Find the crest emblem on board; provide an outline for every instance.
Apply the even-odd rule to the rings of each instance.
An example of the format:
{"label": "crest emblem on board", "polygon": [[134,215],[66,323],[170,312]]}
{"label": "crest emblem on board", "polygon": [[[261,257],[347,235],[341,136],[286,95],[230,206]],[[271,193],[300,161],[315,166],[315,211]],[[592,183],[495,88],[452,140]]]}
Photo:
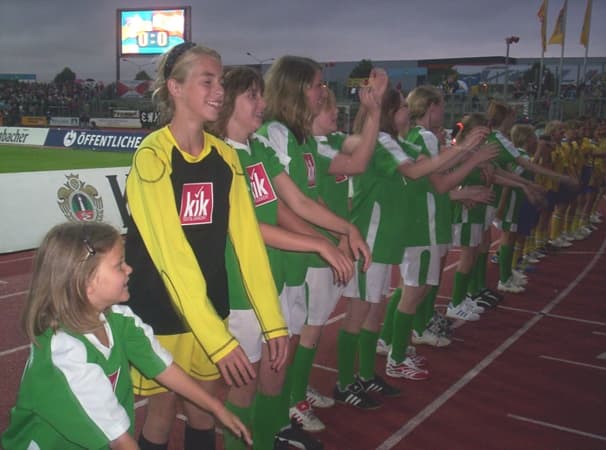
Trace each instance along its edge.
{"label": "crest emblem on board", "polygon": [[79,179],[79,175],[73,174],[66,175],[67,181],[57,191],[58,204],[60,209],[67,219],[73,222],[90,222],[94,221],[99,222],[103,220],[103,202],[96,188]]}

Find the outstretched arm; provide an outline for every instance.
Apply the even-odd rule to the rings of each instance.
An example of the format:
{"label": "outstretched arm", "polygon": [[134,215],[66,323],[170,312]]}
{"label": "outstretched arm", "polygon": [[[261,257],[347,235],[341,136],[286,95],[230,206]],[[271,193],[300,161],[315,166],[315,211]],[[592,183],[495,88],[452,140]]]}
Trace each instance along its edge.
{"label": "outstretched arm", "polygon": [[569,176],[564,175],[544,167],[525,158],[517,158],[516,162],[527,170],[532,172],[536,174],[540,174],[554,179],[562,183],[574,188],[578,187],[579,183],[577,179]]}
{"label": "outstretched arm", "polygon": [[241,437],[248,445],[252,445],[252,439],[249,431],[235,415],[228,411],[218,399],[208,393],[177,365],[173,363],[165,370],[156,377],[158,381],[170,389],[186,398],[201,408],[211,413],[237,436]]}
{"label": "outstretched arm", "polygon": [[385,71],[381,69],[373,69],[370,76],[369,86],[360,89],[359,93],[361,108],[367,109],[367,115],[360,135],[351,135],[346,138],[340,153],[332,160],[329,169],[329,173],[334,174],[354,175],[364,172],[371,157],[375,147],[380,125],[380,108],[381,100],[388,84],[388,77]]}
{"label": "outstretched arm", "polygon": [[274,185],[280,198],[299,216],[309,222],[320,227],[336,233],[348,236],[350,245],[353,253],[356,260],[363,256],[365,262],[365,267],[369,266],[371,259],[371,253],[368,246],[361,236],[358,229],[351,223],[334,213],[324,206],[303,194],[292,180],[286,173],[282,173],[274,178]]}
{"label": "outstretched arm", "polygon": [[447,173],[435,173],[430,176],[430,180],[435,188],[440,193],[444,193],[449,191],[461,183],[463,179],[467,176],[472,169],[485,162],[494,159],[498,154],[498,148],[494,145],[486,145],[473,152],[465,161],[452,171]]}
{"label": "outstretched arm", "polygon": [[[401,165],[398,169],[401,174],[411,179],[417,179],[435,172],[441,172],[450,169],[458,164],[485,139],[489,132],[488,128],[482,127],[477,127],[472,130],[467,138],[463,143],[445,151],[440,152],[436,157],[419,159],[413,164],[407,162]],[[449,191],[447,188],[444,192]]]}

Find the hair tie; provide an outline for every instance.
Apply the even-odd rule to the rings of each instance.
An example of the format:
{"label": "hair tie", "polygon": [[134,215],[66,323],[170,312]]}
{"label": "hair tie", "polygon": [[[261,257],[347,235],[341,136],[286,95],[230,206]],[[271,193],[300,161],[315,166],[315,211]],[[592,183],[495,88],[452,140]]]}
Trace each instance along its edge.
{"label": "hair tie", "polygon": [[165,63],[163,72],[165,80],[169,80],[168,79],[179,57],[183,55],[187,51],[192,48],[196,46],[196,44],[192,42],[184,42],[175,46],[170,50]]}

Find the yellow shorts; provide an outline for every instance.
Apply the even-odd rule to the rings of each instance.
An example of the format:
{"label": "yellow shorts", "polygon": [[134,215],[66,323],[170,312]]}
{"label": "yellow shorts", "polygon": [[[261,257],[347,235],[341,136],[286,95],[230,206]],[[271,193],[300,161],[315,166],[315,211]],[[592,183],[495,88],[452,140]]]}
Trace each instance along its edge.
{"label": "yellow shorts", "polygon": [[[173,355],[174,361],[179,366],[187,373],[195,379],[207,381],[214,380],[220,378],[220,374],[216,366],[210,359],[199,343],[191,332],[174,335],[160,335],[156,336],[162,346],[166,349]],[[144,376],[136,369],[131,367],[131,376],[135,395],[146,396],[167,392],[169,390],[153,379],[149,379]]]}

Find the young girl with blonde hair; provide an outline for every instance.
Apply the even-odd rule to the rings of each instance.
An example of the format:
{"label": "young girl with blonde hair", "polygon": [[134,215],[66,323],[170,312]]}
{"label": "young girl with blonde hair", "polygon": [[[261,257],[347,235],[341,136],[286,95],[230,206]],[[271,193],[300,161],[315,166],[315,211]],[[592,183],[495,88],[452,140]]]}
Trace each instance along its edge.
{"label": "young girl with blonde hair", "polygon": [[[221,139],[204,131],[204,124],[216,120],[223,104],[222,67],[219,55],[213,50],[189,42],[173,47],[160,62],[154,97],[160,107],[161,127],[143,140],[133,158],[133,166],[127,180],[126,194],[133,221],[128,230],[126,245],[126,259],[135,269],[130,285],[132,295],[129,304],[144,320],[151,323],[163,344],[172,351],[177,361],[208,390],[215,392],[227,386],[251,383],[256,373],[241,346],[228,330],[227,321],[230,311],[226,261],[225,257],[227,241],[232,243],[239,269],[268,346],[272,369],[279,370],[286,362],[286,337],[288,333],[280,308],[277,292],[241,165],[235,151]],[[176,399],[175,394],[134,371],[133,376],[136,393],[149,397],[140,443],[143,448],[166,448],[175,417]],[[185,448],[215,448],[214,420],[207,413],[186,401],[183,409],[188,420],[185,429]]]}
{"label": "young girl with blonde hair", "polygon": [[16,406],[11,411],[10,423],[2,438],[2,445],[6,450],[29,448],[41,449],[94,448],[139,449],[134,438],[134,397],[129,368],[132,364],[144,373],[215,416],[233,432],[250,443],[250,435],[241,422],[224,408],[221,402],[208,394],[174,362],[172,357],[155,338],[152,329],[123,304],[129,297],[127,285],[132,269],[124,260],[124,248],[121,236],[113,227],[100,223],[66,223],[56,226],[48,232],[36,254],[33,276],[23,317],[25,333],[32,343],[30,356],[21,380]]}

